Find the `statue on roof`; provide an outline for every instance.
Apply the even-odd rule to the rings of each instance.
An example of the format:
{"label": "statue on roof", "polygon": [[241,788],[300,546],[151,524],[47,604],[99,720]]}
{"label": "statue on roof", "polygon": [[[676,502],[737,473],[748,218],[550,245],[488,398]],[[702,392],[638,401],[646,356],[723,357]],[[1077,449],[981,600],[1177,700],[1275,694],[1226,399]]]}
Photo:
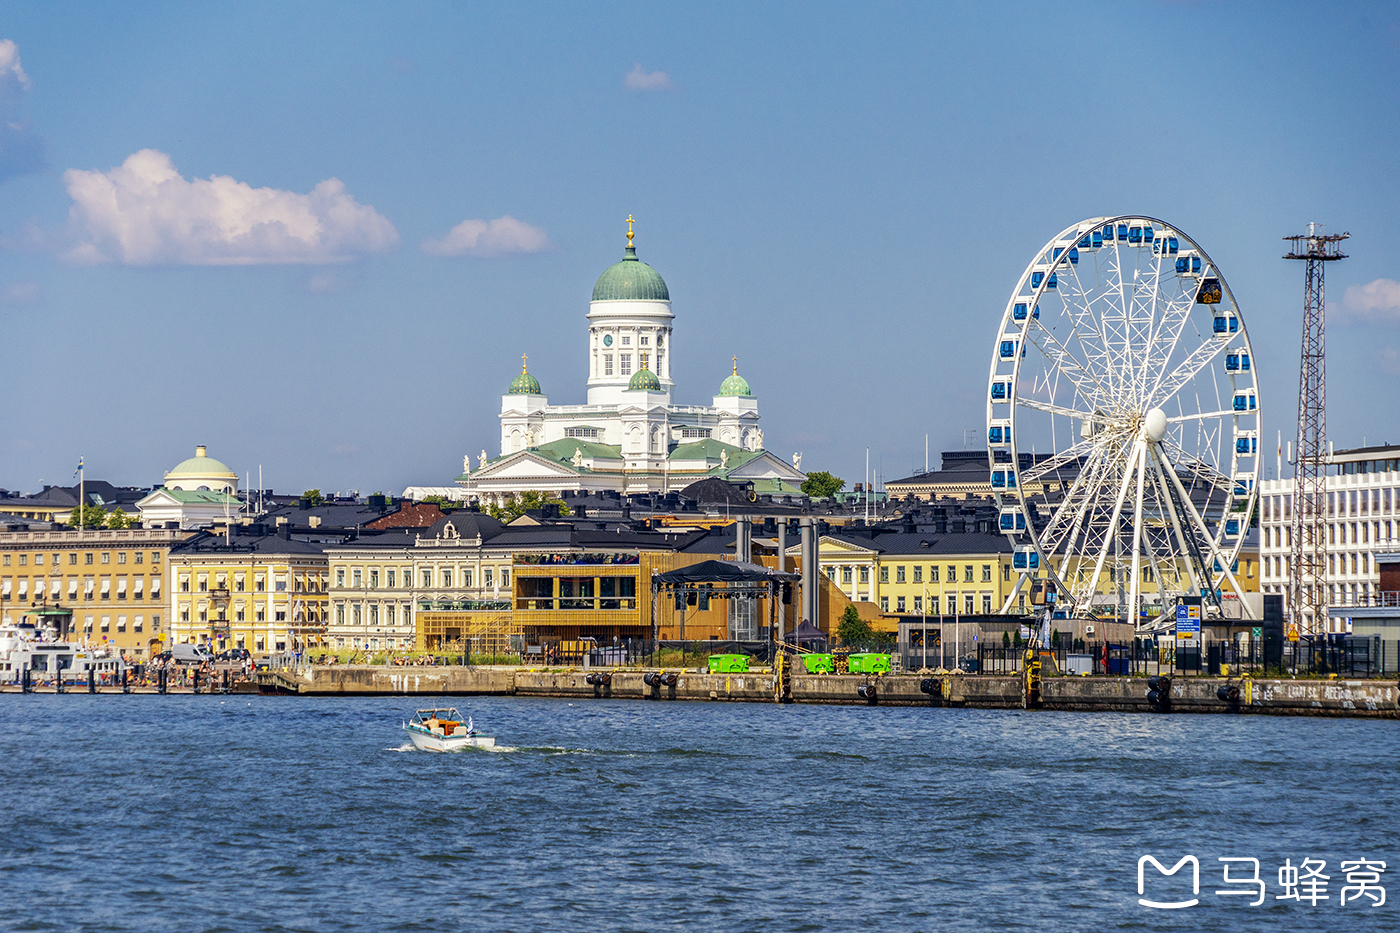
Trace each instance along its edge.
{"label": "statue on roof", "polygon": [[729,457],[727,449],[721,450],[720,461],[720,469],[727,469]]}
{"label": "statue on roof", "polygon": [[479,469],[484,469],[488,461],[488,457],[486,452],[484,449],[480,451],[479,458]]}
{"label": "statue on roof", "polygon": [[583,466],[583,456],[581,448],[577,447],[571,459],[572,464],[576,470]]}
{"label": "statue on roof", "polygon": [[469,453],[463,457],[463,473],[470,473],[471,469],[471,459]]}
{"label": "statue on roof", "polygon": [[796,451],[792,456],[792,461],[794,468],[800,471],[802,457],[802,453]]}

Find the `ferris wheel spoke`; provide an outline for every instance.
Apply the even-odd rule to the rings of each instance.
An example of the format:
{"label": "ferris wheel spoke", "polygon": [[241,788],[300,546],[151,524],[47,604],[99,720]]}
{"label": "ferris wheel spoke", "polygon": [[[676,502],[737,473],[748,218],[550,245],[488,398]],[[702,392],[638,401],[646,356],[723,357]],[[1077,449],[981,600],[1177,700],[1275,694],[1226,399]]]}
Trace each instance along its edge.
{"label": "ferris wheel spoke", "polygon": [[1016,400],[1017,405],[1055,415],[1075,419],[1093,419],[1096,413],[1067,407],[1022,396],[1018,396]]}
{"label": "ferris wheel spoke", "polygon": [[[1230,583],[1249,618],[1253,618],[1252,612],[1249,608],[1243,592],[1231,568],[1232,558],[1223,555],[1218,546],[1216,537],[1211,534],[1207,525],[1182,485],[1175,471],[1168,469],[1168,478],[1176,487],[1182,498],[1187,515],[1196,533],[1205,545],[1212,559],[1221,569],[1221,574]],[[1207,579],[1213,587],[1214,574],[1206,567]]]}
{"label": "ferris wheel spoke", "polygon": [[1198,373],[1225,349],[1225,341],[1210,340],[1194,349],[1179,366],[1169,374],[1165,373],[1158,379],[1148,396],[1154,405],[1159,407],[1192,381]]}
{"label": "ferris wheel spoke", "polygon": [[1195,477],[1199,477],[1214,488],[1223,489],[1227,495],[1232,487],[1233,480],[1208,463],[1175,444],[1164,440],[1161,446],[1165,449],[1172,451],[1176,456],[1175,461],[1189,468],[1193,474],[1193,486]]}
{"label": "ferris wheel spoke", "polygon": [[1242,413],[1231,410],[1217,410],[1217,411],[1193,413],[1166,417],[1168,423],[1179,423],[1191,421],[1229,417]]}
{"label": "ferris wheel spoke", "polygon": [[[1037,481],[1042,477],[1059,470],[1070,463],[1085,456],[1094,449],[1095,444],[1092,438],[1080,442],[1033,465],[1029,468],[1021,471],[1020,476],[1021,483]],[[1085,417],[1085,415],[1076,413],[1072,417]]]}
{"label": "ferris wheel spoke", "polygon": [[1068,379],[1083,399],[1107,396],[1108,392],[1091,369],[1078,359],[1042,325],[1036,322],[1036,328],[1027,328],[1027,336],[1059,374]]}

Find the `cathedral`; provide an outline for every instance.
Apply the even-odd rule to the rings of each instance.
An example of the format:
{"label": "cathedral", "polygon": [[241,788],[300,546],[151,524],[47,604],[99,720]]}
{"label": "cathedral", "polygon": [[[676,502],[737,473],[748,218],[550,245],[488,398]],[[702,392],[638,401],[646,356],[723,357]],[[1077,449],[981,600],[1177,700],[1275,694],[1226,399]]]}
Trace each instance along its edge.
{"label": "cathedral", "polygon": [[715,477],[752,484],[756,492],[796,495],[805,476],[797,467],[764,450],[758,402],[746,380],[738,374],[737,358],[709,405],[673,404],[672,355],[673,315],[668,287],[659,273],[637,257],[630,216],[624,258],[605,270],[594,285],[588,315],[588,360],[587,405],[550,405],[543,388],[525,364],[502,397],[500,454],[492,459],[483,449],[474,469],[469,455],[463,462],[464,472],[455,480],[470,500],[495,501],[507,494],[533,490],[552,493],[614,491],[627,494],[676,491],[702,478]]}

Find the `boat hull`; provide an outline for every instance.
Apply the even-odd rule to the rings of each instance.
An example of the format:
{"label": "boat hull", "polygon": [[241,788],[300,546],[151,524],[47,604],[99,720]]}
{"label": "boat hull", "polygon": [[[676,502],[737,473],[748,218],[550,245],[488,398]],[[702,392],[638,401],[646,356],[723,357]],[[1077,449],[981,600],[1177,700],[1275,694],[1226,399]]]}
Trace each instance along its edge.
{"label": "boat hull", "polygon": [[491,748],[495,746],[495,737],[476,735],[445,736],[424,732],[410,728],[404,729],[417,750],[432,752],[453,752],[468,748]]}

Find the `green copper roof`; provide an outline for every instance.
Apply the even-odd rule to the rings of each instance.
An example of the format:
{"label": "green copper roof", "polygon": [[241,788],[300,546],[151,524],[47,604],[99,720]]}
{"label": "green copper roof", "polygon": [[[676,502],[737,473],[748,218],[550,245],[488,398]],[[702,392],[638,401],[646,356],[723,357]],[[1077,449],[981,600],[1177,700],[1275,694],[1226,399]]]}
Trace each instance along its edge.
{"label": "green copper roof", "polygon": [[748,397],[752,395],[750,387],[746,380],[737,373],[737,362],[736,360],[734,371],[722,381],[718,395],[722,397]]}
{"label": "green copper roof", "polygon": [[196,456],[182,461],[165,475],[169,478],[178,478],[184,476],[197,476],[206,477],[215,475],[237,479],[236,475],[226,464],[203,454],[204,447],[199,447]]}
{"label": "green copper roof", "polygon": [[623,300],[638,300],[669,301],[669,291],[662,277],[651,267],[638,259],[634,247],[628,245],[624,259],[605,270],[596,282],[592,295],[592,301]]}
{"label": "green copper roof", "polygon": [[535,377],[522,368],[522,372],[512,381],[507,394],[514,395],[543,395],[540,384]]}
{"label": "green copper roof", "polygon": [[636,371],[629,382],[628,389],[633,390],[643,389],[650,391],[661,391],[662,387],[657,376],[648,369],[644,368]]}

